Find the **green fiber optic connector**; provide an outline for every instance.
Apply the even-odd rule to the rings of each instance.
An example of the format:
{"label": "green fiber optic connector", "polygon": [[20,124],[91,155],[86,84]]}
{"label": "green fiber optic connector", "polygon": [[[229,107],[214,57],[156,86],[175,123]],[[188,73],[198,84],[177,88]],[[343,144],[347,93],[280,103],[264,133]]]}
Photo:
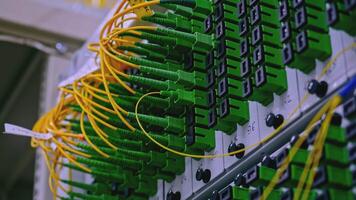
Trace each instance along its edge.
{"label": "green fiber optic connector", "polygon": [[183,42],[179,39],[183,39],[190,42],[192,45],[193,43],[193,48],[191,45],[187,48],[198,49],[196,50],[201,49],[205,51],[212,49],[213,41],[211,36],[209,35],[204,34],[196,32],[193,34],[183,32],[174,30],[172,29],[162,28],[158,27],[156,31],[159,33],[164,34],[178,39],[176,40]]}
{"label": "green fiber optic connector", "polygon": [[195,87],[206,88],[207,86],[207,82],[206,77],[203,73],[197,72],[187,72],[180,70],[178,70],[175,72],[170,71],[166,70],[151,68],[153,67],[140,66],[140,71],[143,73],[151,74],[151,75],[170,80],[174,81],[178,84],[182,84],[189,88],[190,87]]}
{"label": "green fiber optic connector", "polygon": [[183,90],[177,89],[179,90],[171,91],[161,91],[160,94],[165,97],[170,97],[168,98],[173,99],[175,104],[186,105],[194,105],[200,107],[206,108],[208,107],[207,96],[206,92],[199,90],[193,90],[191,91]]}
{"label": "green fiber optic connector", "polygon": [[189,7],[193,9],[193,12],[195,12],[207,15],[211,13],[212,11],[212,6],[210,2],[211,1],[205,0],[161,0],[160,2],[161,6],[163,4],[175,4]]}
{"label": "green fiber optic connector", "polygon": [[283,69],[274,68],[269,66],[261,66],[256,70],[254,79],[256,87],[256,91],[253,93],[263,91],[261,92],[267,93],[271,92],[275,93],[279,95],[283,94],[287,89],[288,86],[287,81],[287,75],[285,70]]}
{"label": "green fiber optic connector", "polygon": [[350,190],[342,190],[331,188],[330,188],[327,190],[330,197],[330,199],[337,199],[350,200],[354,200],[355,198],[354,193]]}
{"label": "green fiber optic connector", "polygon": [[[178,69],[182,69],[184,67],[180,64],[171,62],[160,63],[162,62],[157,62],[138,57],[130,57],[130,58],[125,60],[130,61],[138,65],[142,65],[152,67],[174,71]],[[176,56],[178,55],[173,55],[171,52],[175,52],[176,51],[172,51],[168,48],[166,48],[164,53],[162,53],[168,57],[166,58],[169,58],[171,53],[173,57],[172,58],[177,60],[179,61],[183,60],[182,55]],[[151,50],[149,51],[153,51],[155,50]],[[139,45],[142,46],[144,45]],[[154,46],[156,45],[151,45]]]}
{"label": "green fiber optic connector", "polygon": [[264,44],[261,44],[254,48],[253,52],[253,62],[252,60],[253,65],[257,66],[260,65],[265,64],[265,65],[277,68],[284,68],[282,57],[282,53],[280,50],[280,49],[269,46]]}
{"label": "green fiber optic connector", "polygon": [[347,168],[340,168],[329,165],[325,166],[323,166],[319,167],[316,173],[316,177],[317,177],[314,181],[315,186],[318,187],[323,186],[340,188],[344,189],[348,189],[352,187],[352,176],[351,171]]}
{"label": "green fiber optic connector", "polygon": [[[275,5],[272,5],[276,7],[276,8],[272,8],[268,6],[260,4],[258,6],[258,4],[250,8],[250,17],[251,25],[254,26],[258,24],[260,24],[272,27],[277,29],[280,27],[279,16],[279,15],[276,9],[277,7],[279,4],[277,1]],[[270,3],[273,4],[273,2]]]}
{"label": "green fiber optic connector", "polygon": [[282,177],[284,178],[280,179],[279,185],[280,183],[282,187],[295,187],[297,186],[304,168],[303,166],[300,166],[292,164],[287,169],[283,174]]}
{"label": "green fiber optic connector", "polygon": [[199,126],[203,127],[208,128],[210,123],[209,116],[209,111],[210,110],[206,109],[196,107],[194,108],[195,112],[194,118],[195,118],[194,122],[195,122],[197,126]]}
{"label": "green fiber optic connector", "polygon": [[[236,23],[237,25],[239,20],[236,16],[237,8],[236,3],[229,3],[229,1],[224,2],[222,3],[216,4],[215,13],[215,21],[219,21],[219,20],[223,19],[223,21],[227,22],[230,24],[235,24],[232,27],[236,26]],[[230,26],[228,25],[226,26],[230,28]]]}
{"label": "green fiber optic connector", "polygon": [[337,166],[342,166],[344,167],[349,165],[350,160],[349,153],[346,147],[340,147],[332,144],[326,143],[325,145],[324,143],[323,160],[325,160],[324,164],[325,163],[330,164]]}
{"label": "green fiber optic connector", "polygon": [[[340,147],[332,144],[326,143],[324,146],[324,148],[321,162],[326,164],[330,164],[336,166],[348,166],[350,161],[349,160],[349,156],[346,147]],[[292,164],[305,165],[305,163],[310,153],[311,152],[305,149],[299,149],[296,154],[294,158],[292,160]]]}
{"label": "green fiber optic connector", "polygon": [[215,36],[218,40],[219,39],[224,36],[226,37],[223,37],[227,40],[232,40],[230,41],[238,42],[239,43],[241,39],[239,35],[238,28],[235,24],[225,21],[220,21],[216,26],[215,32]]}
{"label": "green fiber optic connector", "polygon": [[242,125],[246,124],[249,120],[250,115],[249,112],[249,106],[248,101],[231,98],[224,98],[220,100],[218,108],[218,112],[219,114],[220,120],[226,121],[229,123],[233,123],[237,124]]}
{"label": "green fiber optic connector", "polygon": [[146,87],[149,88],[157,90],[173,90],[182,89],[182,86],[177,85],[175,82],[167,80],[168,81],[161,81],[154,79],[144,77],[133,75],[129,75],[128,80],[129,81]]}
{"label": "green fiber optic connector", "polygon": [[164,172],[173,173],[178,175],[182,174],[185,170],[185,158],[181,156],[173,155],[169,152],[166,152],[167,156],[169,159],[165,159],[166,163],[166,166],[160,169],[160,170]]}
{"label": "green fiber optic connector", "polygon": [[216,130],[219,130],[224,132],[225,134],[230,135],[234,134],[236,132],[237,128],[237,127],[236,123],[231,122],[218,118],[217,124],[216,126]]}
{"label": "green fiber optic connector", "polygon": [[285,65],[288,65],[288,67],[298,69],[307,74],[311,72],[315,67],[315,58],[304,57],[296,53],[296,49],[295,44],[287,43],[288,44],[284,45],[282,52],[283,52],[283,61]]}
{"label": "green fiber optic connector", "polygon": [[249,188],[239,187],[234,186],[232,190],[232,192],[233,200],[249,200],[250,198],[250,190]]}
{"label": "green fiber optic connector", "polygon": [[[241,48],[240,43],[236,43],[238,42],[222,39],[220,40],[219,40],[215,43],[215,47],[213,48],[217,49],[217,57],[220,57],[226,55],[226,57],[231,59],[233,60],[240,61],[241,59]],[[249,48],[248,46],[247,48]]]}
{"label": "green fiber optic connector", "polygon": [[167,9],[171,10],[175,12],[175,14],[180,15],[189,19],[193,16],[193,13],[192,8],[170,4],[161,4],[159,5]]}
{"label": "green fiber optic connector", "polygon": [[[259,199],[263,192],[264,187],[250,188],[238,187],[234,186],[232,190],[232,199],[235,200],[242,200]],[[265,199],[270,200],[279,200],[281,199],[282,191],[280,190],[275,190],[272,190],[268,197]]]}
{"label": "green fiber optic connector", "polygon": [[168,17],[167,15],[165,18],[160,17],[156,17],[155,15],[153,16],[143,17],[142,19],[146,21],[162,25],[168,27],[176,29],[176,30],[185,32],[192,33],[192,25],[191,21],[190,21],[185,18],[181,16],[175,15],[174,17],[172,16]]}
{"label": "green fiber optic connector", "polygon": [[251,63],[250,65],[249,61],[245,61],[246,63],[234,60],[229,58],[223,57],[220,59],[218,59],[217,70],[217,76],[223,76],[226,74],[229,78],[236,79],[241,79],[246,76],[251,72]]}
{"label": "green fiber optic connector", "polygon": [[[147,50],[148,51],[155,52],[156,54],[160,54],[166,56],[168,56],[168,51],[169,51],[168,47],[161,47],[163,46],[148,43],[136,42],[135,45]],[[174,59],[181,60],[182,58],[183,57],[176,52],[171,52],[171,53],[170,57],[171,55]],[[136,63],[140,65],[145,65],[150,66],[145,63]],[[162,68],[165,69],[164,66],[163,64]],[[140,59],[139,57],[138,59]],[[161,63],[160,65],[162,65]]]}
{"label": "green fiber optic connector", "polygon": [[295,12],[294,24],[292,26],[293,29],[300,29],[309,30],[321,33],[322,34],[326,34],[328,33],[328,29],[327,18],[325,8],[326,8],[325,3],[319,4],[324,6],[322,10],[315,9],[315,7],[307,6],[301,7],[296,9]]}
{"label": "green fiber optic connector", "polygon": [[140,179],[137,189],[135,190],[135,194],[136,193],[144,194],[148,196],[152,196],[156,194],[157,190],[157,184],[152,184],[152,177],[141,175],[139,175],[139,181]]}
{"label": "green fiber optic connector", "polygon": [[274,169],[263,166],[258,166],[256,165],[248,170],[245,175],[246,177],[246,183],[253,186],[258,187],[265,185],[269,185],[268,184],[272,179],[276,172],[276,170]]}
{"label": "green fiber optic connector", "polygon": [[315,8],[313,9],[320,10],[325,10],[325,1],[323,0],[304,0],[303,2],[305,6]]}
{"label": "green fiber optic connector", "polygon": [[344,2],[328,2],[327,7],[327,11],[329,18],[329,23],[333,28],[343,30],[349,34],[355,37],[356,33],[356,32],[354,20],[356,17],[356,9],[351,7],[350,8],[346,8],[346,6]]}
{"label": "green fiber optic connector", "polygon": [[[172,104],[173,101],[172,100],[167,98],[165,99],[157,97],[149,96],[148,97],[143,100],[142,99],[142,104],[146,105],[147,106],[154,106],[152,107],[167,109],[165,108],[178,107]],[[139,94],[141,95],[133,96],[121,95],[118,97],[114,97],[115,102],[121,105],[121,104],[126,102],[131,105],[131,108],[134,108],[138,99],[143,95]]]}
{"label": "green fiber optic connector", "polygon": [[106,195],[107,194],[99,195],[93,195],[81,193],[73,192],[74,191],[69,191],[68,194],[69,196],[74,197],[75,197],[87,200],[117,200],[117,197],[116,196]]}
{"label": "green fiber optic connector", "polygon": [[82,189],[88,191],[89,191],[94,194],[107,194],[111,192],[111,188],[106,184],[100,183],[87,184],[85,183],[68,180],[62,180],[60,181],[71,186]]}
{"label": "green fiber optic connector", "polygon": [[269,7],[275,9],[277,9],[279,4],[279,0],[259,0],[258,3],[259,5]]}
{"label": "green fiber optic connector", "polygon": [[214,149],[216,144],[215,137],[215,132],[213,129],[209,129],[197,127],[195,126],[193,132],[194,130],[194,144],[190,145],[187,145],[185,150],[186,152],[203,154],[205,152],[209,152]]}
{"label": "green fiber optic connector", "polygon": [[117,166],[114,165],[110,163],[93,159],[91,158],[86,158],[78,156],[76,160],[77,161],[80,163],[85,164],[93,168],[97,168],[106,171],[113,171],[117,170]]}
{"label": "green fiber optic connector", "polygon": [[[143,141],[134,141],[125,139],[121,139],[114,137],[111,136],[110,139],[111,142],[116,145],[121,147],[122,148],[139,151],[142,150],[143,146]],[[95,144],[101,146],[107,146],[107,145],[100,137],[96,136],[88,136],[89,140],[90,140]],[[98,154],[92,149],[90,151],[96,155]]]}
{"label": "green fiber optic connector", "polygon": [[330,36],[327,34],[321,34],[314,31],[310,31],[308,30],[306,31],[300,32],[296,37],[295,43],[295,47],[296,53],[304,57],[310,58],[317,59],[324,61],[331,56],[331,43]]}
{"label": "green fiber optic connector", "polygon": [[124,50],[129,51],[134,53],[139,54],[146,57],[147,59],[159,62],[163,62],[165,58],[165,56],[161,54],[157,53],[153,51],[149,51],[143,48],[135,46],[121,46],[117,47],[121,50]]}
{"label": "green fiber optic connector", "polygon": [[[165,129],[165,131],[171,132],[180,135],[184,134],[186,130],[185,129],[185,124],[184,119],[181,119],[173,117],[167,116],[163,118],[163,117],[154,116],[142,114],[138,114],[138,118],[143,122],[146,124],[148,124],[161,127]],[[132,119],[136,119],[136,117],[135,113],[129,112],[129,114],[127,116]]]}
{"label": "green fiber optic connector", "polygon": [[218,89],[217,93],[218,97],[222,98],[222,97],[226,96],[230,98],[233,98],[243,100],[247,100],[246,97],[245,91],[243,90],[246,90],[246,86],[245,86],[243,81],[227,77],[220,79],[217,84],[218,84]]}
{"label": "green fiber optic connector", "polygon": [[332,123],[329,127],[327,136],[326,137],[326,141],[329,143],[340,146],[345,146],[348,141],[346,137],[346,132],[345,128],[338,126],[332,125]]}
{"label": "green fiber optic connector", "polygon": [[281,35],[280,30],[275,28],[272,28],[268,26],[264,25],[256,25],[251,31],[251,41],[252,45],[256,45],[262,42],[265,45],[277,48],[277,49],[281,49],[282,47],[282,45],[280,41]]}
{"label": "green fiber optic connector", "polygon": [[146,39],[151,42],[159,44],[163,46],[166,45],[176,45],[177,41],[177,39],[171,36],[165,36],[151,33],[145,32],[141,32],[141,34],[137,36],[135,35],[133,35],[142,39]]}

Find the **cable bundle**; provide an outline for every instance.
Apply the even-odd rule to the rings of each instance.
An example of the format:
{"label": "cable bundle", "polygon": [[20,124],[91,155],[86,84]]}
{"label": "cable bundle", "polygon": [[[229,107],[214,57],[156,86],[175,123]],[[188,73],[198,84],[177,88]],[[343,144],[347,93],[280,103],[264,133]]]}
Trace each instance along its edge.
{"label": "cable bundle", "polygon": [[[231,98],[230,102],[216,102],[216,87],[223,88],[215,83],[214,59],[215,39],[210,33],[205,16],[213,15],[212,4],[209,0],[167,0],[139,1],[124,0],[118,7],[113,17],[107,21],[100,33],[99,43],[89,44],[89,49],[98,55],[100,69],[62,88],[59,103],[36,123],[33,130],[42,133],[52,133],[54,137],[49,140],[32,139],[32,146],[42,148],[50,171],[49,184],[54,196],[64,199],[91,199],[95,200],[124,199],[147,199],[157,192],[157,180],[171,181],[185,170],[185,156],[197,159],[221,157],[236,154],[263,143],[278,133],[283,126],[262,141],[241,150],[219,155],[204,155],[215,147],[215,130],[221,130],[231,133],[236,129],[236,123],[245,124],[249,119],[248,100]],[[76,182],[72,180],[70,171],[68,178],[59,177],[59,172],[64,167],[92,175],[95,181],[93,184]],[[150,8],[153,6],[161,6],[168,10],[164,13],[155,12]],[[338,102],[334,101],[322,109],[333,109]],[[65,197],[57,195],[58,189],[62,190],[69,195]],[[316,146],[322,145],[323,135],[321,133]],[[87,193],[74,192],[73,187],[87,191]],[[124,27],[131,21],[140,25]],[[141,25],[141,22],[152,23],[156,25]],[[263,195],[268,196],[268,187]],[[228,109],[224,110],[222,105],[226,105]],[[327,124],[322,130],[327,129]],[[271,186],[276,182],[271,181]]]}

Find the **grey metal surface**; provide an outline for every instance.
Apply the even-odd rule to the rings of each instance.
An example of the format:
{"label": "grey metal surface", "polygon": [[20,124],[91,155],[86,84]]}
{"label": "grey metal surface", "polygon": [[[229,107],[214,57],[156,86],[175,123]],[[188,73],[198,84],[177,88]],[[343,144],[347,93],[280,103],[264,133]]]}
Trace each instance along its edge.
{"label": "grey metal surface", "polygon": [[206,185],[189,197],[188,200],[204,200],[209,199],[213,191],[222,189],[230,184],[238,173],[243,173],[250,167],[259,163],[262,159],[264,155],[272,153],[281,147],[288,142],[293,135],[296,135],[302,132],[310,120],[328,99],[340,89],[337,89],[321,100],[314,106],[304,113],[298,118],[293,122],[284,127],[279,134],[264,144],[256,149],[245,157],[237,162],[228,169],[223,173],[211,181]]}

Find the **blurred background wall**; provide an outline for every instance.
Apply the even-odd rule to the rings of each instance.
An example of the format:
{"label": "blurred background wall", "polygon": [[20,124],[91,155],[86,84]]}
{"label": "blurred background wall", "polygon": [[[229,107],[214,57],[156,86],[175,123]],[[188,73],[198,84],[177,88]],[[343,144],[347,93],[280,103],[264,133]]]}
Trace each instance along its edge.
{"label": "blurred background wall", "polygon": [[[115,2],[115,0],[0,0],[0,126],[0,132],[3,133],[3,123],[7,122],[19,125],[31,129],[40,114],[47,111],[55,104],[57,95],[56,90],[57,84],[67,76],[72,70],[81,65],[81,58],[85,57],[85,51],[79,51],[84,42],[89,38],[98,26],[105,15]],[[30,147],[29,138],[0,134],[0,200],[48,200],[52,198],[47,186],[48,174],[40,153]]]}

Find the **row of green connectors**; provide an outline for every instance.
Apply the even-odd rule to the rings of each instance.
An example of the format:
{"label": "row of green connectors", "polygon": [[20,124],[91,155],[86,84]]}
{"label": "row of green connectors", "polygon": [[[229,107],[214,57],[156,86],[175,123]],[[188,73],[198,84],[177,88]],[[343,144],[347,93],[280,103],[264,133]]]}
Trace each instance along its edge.
{"label": "row of green connectors", "polygon": [[267,105],[273,101],[273,93],[280,95],[287,89],[286,71],[282,62],[281,45],[278,41],[280,33],[279,33],[278,6],[278,1],[247,1],[241,0],[238,6],[238,15],[241,20],[239,23],[240,33],[242,38],[241,43],[240,54],[243,58],[242,65],[249,75],[247,79],[243,82],[248,88],[245,89],[248,95],[248,99],[250,100],[259,102],[264,105]]}
{"label": "row of green connectors", "polygon": [[338,0],[340,1],[328,1],[326,5],[326,9],[328,21],[329,25],[334,28],[339,30],[343,30],[354,37],[356,34],[356,27],[354,21],[356,18],[356,2],[354,1],[344,1]]}
{"label": "row of green connectors", "polygon": [[[354,163],[355,159],[354,149],[356,148],[355,144],[347,141],[345,129],[335,124],[331,124],[327,134],[320,164],[316,171],[316,175],[313,184],[311,193],[309,195],[308,199],[318,199],[327,196],[331,199],[354,199],[354,195],[352,191],[355,181],[354,175],[356,171]],[[289,152],[288,147],[280,150],[278,154],[274,158],[267,156],[263,159],[260,165],[257,165],[247,170],[246,173],[237,175],[235,182],[235,187],[228,187],[219,192],[220,195],[229,196],[233,199],[258,199],[262,194],[264,189],[270,182],[276,173],[278,168],[282,165]],[[276,187],[267,199],[293,199],[293,195],[297,186],[310,152],[308,145],[312,145],[315,139],[315,136],[321,126],[317,126],[308,137],[307,140],[297,152],[286,171],[282,175]]]}
{"label": "row of green connectors", "polygon": [[282,0],[280,4],[281,36],[281,40],[284,46],[282,51],[283,53],[283,60],[284,64],[289,66],[289,67],[298,69],[307,74],[315,68],[315,59],[325,61],[331,54],[331,43],[328,28],[325,0],[308,0],[302,1]]}
{"label": "row of green connectors", "polygon": [[[131,75],[122,79],[130,84],[136,91],[135,95],[129,93],[118,84],[109,84],[109,91],[116,95],[112,97],[116,104],[130,112],[125,117],[129,123],[138,128],[136,121],[135,106],[139,98],[144,94],[151,91],[160,91],[161,95],[147,97],[143,101],[139,109],[138,117],[151,136],[164,145],[179,151],[201,154],[214,148],[215,144],[215,133],[213,129],[209,129],[209,105],[206,100],[209,90],[209,77],[204,66],[206,54],[212,50],[213,45],[211,35],[203,33],[203,17],[206,12],[210,13],[211,7],[210,2],[200,0],[199,4],[179,6],[172,5],[165,1],[160,2],[177,11],[170,14],[156,13],[154,18],[146,20],[164,25],[155,31],[142,31],[138,34],[131,32],[126,34],[149,41],[145,44],[139,43],[134,46],[120,46],[119,50],[129,51],[141,56],[136,57],[130,57],[118,55],[119,58],[139,65],[138,70],[131,70]],[[131,132],[121,121],[116,114],[110,113],[99,107],[93,107],[93,116],[100,112],[107,116],[106,122],[118,128],[116,130],[112,130],[97,122],[96,124],[102,131],[108,135],[107,140],[119,148],[118,150],[111,149],[97,134],[94,130],[92,122],[87,120],[84,123],[84,129],[88,135],[90,142],[97,146],[100,151],[107,154],[108,158],[102,156],[90,146],[80,143],[76,148],[92,156],[88,158],[77,156],[77,161],[87,166],[92,170],[91,174],[97,182],[109,185],[115,183],[120,194],[114,196],[124,199],[146,199],[156,193],[157,180],[161,179],[170,182],[178,175],[184,172],[185,163],[183,157],[179,157],[163,150],[153,143],[140,131]],[[111,199],[114,195],[103,192],[85,195],[72,192],[69,197],[76,199]],[[99,93],[94,95],[92,101],[112,110],[108,97]],[[82,132],[79,121],[68,120],[71,124],[71,128],[78,133]],[[187,68],[186,51],[193,55],[191,68]],[[180,23],[189,21],[194,24],[192,30],[186,30],[187,26],[182,27]],[[192,110],[194,115],[189,117],[194,123],[188,125],[188,118],[187,113]],[[79,112],[83,112],[79,106],[71,105],[72,110]],[[187,143],[192,131],[195,141],[191,144]],[[81,169],[71,164],[65,164],[65,166],[81,171]],[[164,27],[177,28],[181,30],[168,29]],[[105,90],[104,86],[100,84],[99,88]],[[67,182],[75,187],[80,187],[72,183]],[[187,18],[184,14],[193,14]],[[126,191],[131,191],[127,194],[121,195]],[[175,20],[169,20],[171,16]]]}
{"label": "row of green connectors", "polygon": [[[215,146],[215,134],[213,129],[211,129],[214,124],[214,119],[211,118],[215,112],[211,110],[212,105],[211,102],[215,97],[210,88],[213,83],[211,82],[214,78],[211,68],[212,67],[209,57],[212,51],[211,48],[196,48],[193,46],[190,50],[188,49],[184,53],[184,70],[193,73],[203,74],[206,81],[196,80],[205,86],[204,87],[196,88],[190,91],[185,91],[181,90],[162,92],[162,96],[170,96],[170,98],[175,99],[179,102],[183,100],[188,100],[188,97],[192,97],[189,104],[186,104],[186,118],[187,130],[186,134],[187,152],[195,153],[199,154],[204,153],[201,149],[210,150]],[[187,20],[192,28],[190,32],[200,34],[209,35],[209,30],[206,30],[206,26],[204,23],[204,18],[200,18],[205,15],[192,15],[188,16],[186,14]],[[206,15],[212,15],[210,2],[206,1],[205,4],[209,4],[210,10]],[[166,7],[177,12],[176,8]]]}
{"label": "row of green connectors", "polygon": [[244,125],[249,119],[248,101],[243,94],[242,83],[243,73],[240,69],[241,61],[239,54],[240,48],[240,38],[238,35],[238,19],[236,15],[237,11],[236,5],[239,1],[235,0],[231,0],[229,1],[214,1],[214,14],[212,17],[215,29],[214,34],[216,42],[215,43],[215,66],[216,81],[215,88],[217,95],[216,101],[217,109],[217,124],[216,128],[223,131],[228,134],[232,134],[236,130],[237,124]]}
{"label": "row of green connectors", "polygon": [[[326,198],[334,200],[341,199],[350,200],[354,199],[353,194],[350,190],[346,192],[342,190],[336,189],[329,189],[325,190],[319,189],[312,189],[309,195],[308,200],[315,200],[323,198]],[[244,200],[257,199],[262,196],[263,190],[265,188],[261,187],[252,189],[253,188],[235,187],[230,187],[225,189],[230,193],[232,197],[231,200]],[[292,199],[293,199],[293,195],[296,191],[295,187],[294,189],[286,188],[279,188],[281,189],[276,189],[272,190],[272,191],[267,199],[269,200]]]}

